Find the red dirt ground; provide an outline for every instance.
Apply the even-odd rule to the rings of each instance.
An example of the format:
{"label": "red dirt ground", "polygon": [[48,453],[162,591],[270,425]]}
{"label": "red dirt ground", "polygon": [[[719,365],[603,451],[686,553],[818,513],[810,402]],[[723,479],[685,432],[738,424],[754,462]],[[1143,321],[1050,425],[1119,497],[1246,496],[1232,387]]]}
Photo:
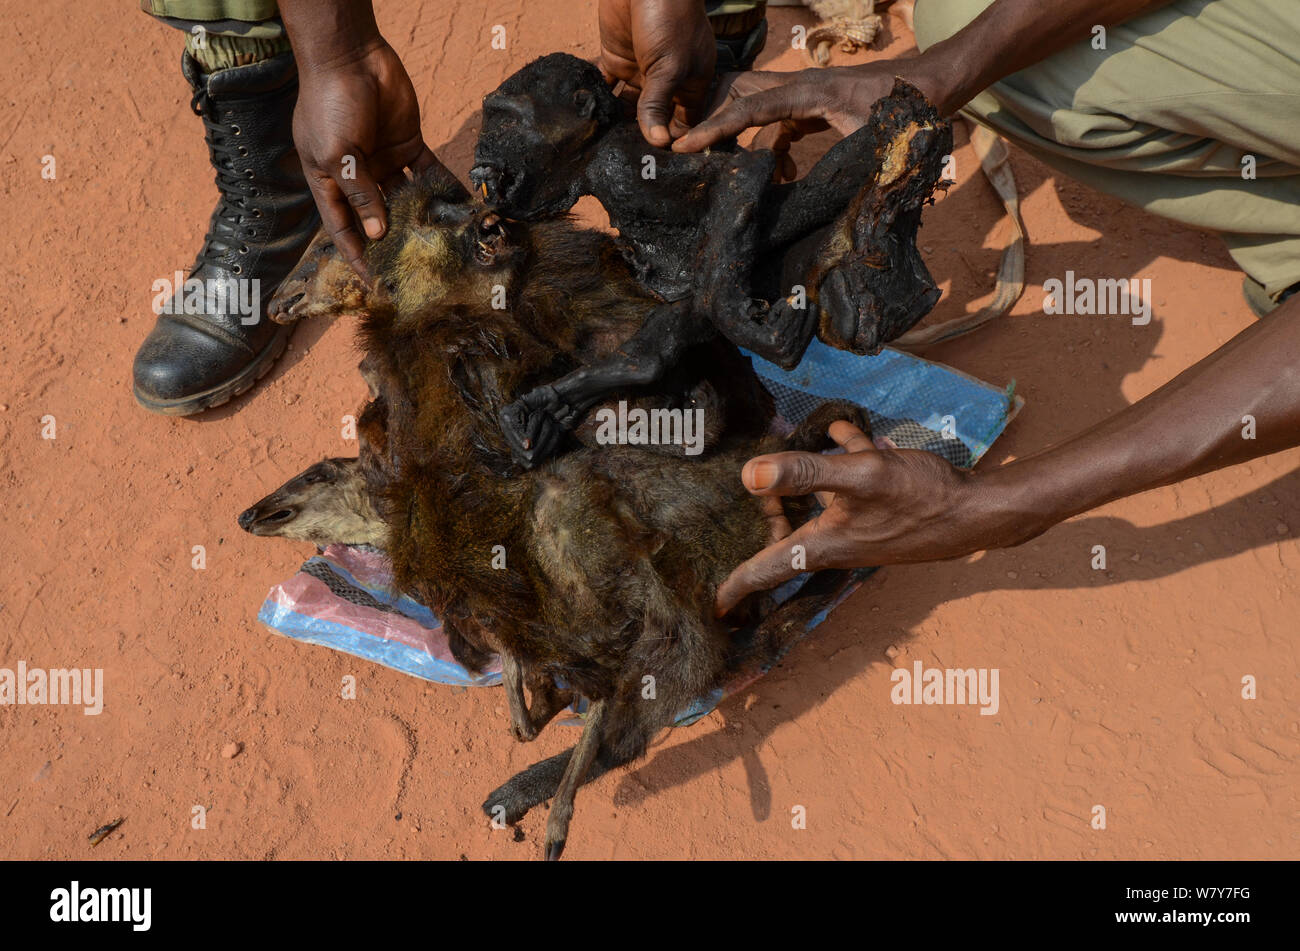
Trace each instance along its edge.
{"label": "red dirt ground", "polygon": [[[191,263],[214,198],[201,132],[178,68],[181,38],[128,5],[1,2],[10,42],[0,100],[0,242],[7,275],[0,340],[0,482],[3,498],[0,667],[103,667],[108,699],[98,718],[69,707],[0,708],[0,858],[537,858],[545,810],[523,820],[523,841],[490,829],[477,804],[511,773],[570,744],[574,731],[553,728],[528,748],[508,739],[501,691],[448,689],[268,633],[254,618],[269,585],[292,573],[311,548],[244,536],[233,522],[238,511],[313,460],[352,452],[338,428],[365,396],[349,326],[302,326],[286,359],[256,391],[200,419],[170,420],[139,410],[129,393],[130,358],[151,325],[151,282]],[[772,674],[697,725],[668,734],[645,761],[583,790],[566,854],[584,858],[1028,858],[1282,858],[1300,854],[1296,606],[1300,603],[1300,453],[1292,452],[1105,506],[1022,547],[966,561],[884,569]],[[1251,323],[1236,272],[1218,240],[1119,205],[1014,152],[1030,237],[1027,291],[1010,317],[928,355],[1002,386],[1013,379],[1028,405],[985,462],[990,466],[1044,446],[1139,399]],[[498,0],[483,4],[378,2],[380,21],[417,83],[429,142],[458,174],[468,171],[480,97],[530,57],[559,48],[596,55],[594,2]],[[933,319],[950,317],[986,296],[1007,226],[968,146],[957,151],[959,185],[929,213],[921,242],[946,294]],[[1083,275],[1151,278],[1156,318],[1143,328],[1121,318],[1045,317],[1041,283],[1069,268]],[[1001,710],[891,704],[890,668],[912,664],[1000,669]],[[785,40],[802,12],[778,10],[763,63],[789,70],[802,61]],[[900,21],[887,19],[888,52],[912,48]],[[126,824],[93,850],[87,834],[119,815]],[[491,25],[507,26],[509,51],[490,49]],[[1107,546],[1109,570],[1090,570],[1094,544]],[[358,677],[359,699],[340,699],[345,674]],[[1258,678],[1258,700],[1241,699],[1242,676]],[[57,156],[57,180],[40,178],[44,154]],[[206,546],[207,570],[191,569],[192,545]],[[191,829],[193,806],[207,807],[207,829]],[[1109,812],[1105,831],[1089,825],[1096,804]],[[56,417],[57,439],[40,438],[45,415]],[[791,828],[793,807],[806,807],[807,829]]]}

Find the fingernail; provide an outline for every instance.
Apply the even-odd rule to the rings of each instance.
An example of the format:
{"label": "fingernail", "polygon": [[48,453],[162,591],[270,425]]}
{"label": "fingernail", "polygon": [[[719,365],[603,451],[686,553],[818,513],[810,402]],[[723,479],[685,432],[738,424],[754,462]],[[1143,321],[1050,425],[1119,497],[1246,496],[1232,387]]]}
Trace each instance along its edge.
{"label": "fingernail", "polygon": [[363,226],[366,233],[370,239],[375,240],[381,237],[384,231],[384,224],[377,218],[365,218],[363,221]]}
{"label": "fingernail", "polygon": [[758,491],[765,490],[775,483],[778,471],[776,464],[769,462],[757,462],[751,468],[749,481],[752,489]]}

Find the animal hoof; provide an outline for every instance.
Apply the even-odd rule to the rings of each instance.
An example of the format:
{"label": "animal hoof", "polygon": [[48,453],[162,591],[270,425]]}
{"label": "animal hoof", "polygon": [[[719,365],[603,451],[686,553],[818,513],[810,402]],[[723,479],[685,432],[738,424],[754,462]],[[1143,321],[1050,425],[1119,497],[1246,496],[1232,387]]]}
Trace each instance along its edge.
{"label": "animal hoof", "polygon": [[533,741],[538,735],[538,731],[530,725],[526,726],[520,725],[512,725],[510,731],[516,741],[523,743]]}
{"label": "animal hoof", "polygon": [[547,841],[545,848],[545,861],[559,861],[567,840],[562,839],[557,841]]}

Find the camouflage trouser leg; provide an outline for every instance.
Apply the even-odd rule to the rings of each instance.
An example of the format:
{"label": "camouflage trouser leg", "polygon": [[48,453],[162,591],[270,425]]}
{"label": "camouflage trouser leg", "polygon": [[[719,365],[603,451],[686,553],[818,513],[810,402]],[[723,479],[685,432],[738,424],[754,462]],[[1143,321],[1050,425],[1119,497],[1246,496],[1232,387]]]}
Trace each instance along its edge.
{"label": "camouflage trouser leg", "polygon": [[[1221,234],[1237,264],[1274,298],[1300,280],[1300,31],[1296,0],[1173,0],[1062,51],[989,87],[966,106],[964,112],[1074,178],[1158,215]],[[992,0],[920,0],[915,7],[915,33],[922,50],[959,30],[989,6]]]}
{"label": "camouflage trouser leg", "polygon": [[141,9],[152,16],[187,33],[186,48],[206,72],[260,62],[291,49],[275,0],[140,0]]}
{"label": "camouflage trouser leg", "polygon": [[718,73],[750,68],[754,60],[765,44],[767,23],[765,17],[767,0],[705,0],[705,11],[717,40],[718,54]]}

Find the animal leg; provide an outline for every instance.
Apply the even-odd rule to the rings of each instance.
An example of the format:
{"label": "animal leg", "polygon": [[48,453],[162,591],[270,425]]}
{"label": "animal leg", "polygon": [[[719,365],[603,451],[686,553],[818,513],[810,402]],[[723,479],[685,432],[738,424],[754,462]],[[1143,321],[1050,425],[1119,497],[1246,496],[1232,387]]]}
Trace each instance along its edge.
{"label": "animal leg", "polygon": [[736,163],[711,193],[712,204],[702,227],[704,237],[697,259],[696,306],[710,315],[716,328],[730,340],[789,370],[797,365],[813,334],[816,314],[807,302],[811,295],[792,292],[771,304],[756,296],[752,270],[762,244],[755,211],[767,194],[776,158],[768,151],[737,153]]}
{"label": "animal leg", "polygon": [[832,147],[804,176],[796,181],[771,187],[768,200],[760,211],[760,229],[763,251],[779,250],[833,222],[869,179],[875,170],[875,142],[872,128],[865,126]]}
{"label": "animal leg", "polygon": [[[640,700],[625,702],[605,712],[605,723],[594,761],[588,765],[580,779],[580,784],[591,782],[609,771],[634,761],[644,754],[650,739],[671,723],[680,705],[662,700],[648,705]],[[507,825],[517,822],[532,808],[555,796],[576,747],[536,763],[518,773],[487,796],[481,808],[489,817],[502,819]]]}
{"label": "animal leg", "polygon": [[530,672],[527,679],[531,697],[531,703],[528,710],[531,727],[535,736],[561,711],[574,702],[575,696],[573,691],[560,689],[551,677],[543,674]]}
{"label": "animal leg", "polygon": [[498,415],[502,431],[516,461],[525,468],[532,468],[551,456],[559,447],[564,435],[571,431],[590,409],[613,393],[655,382],[678,361],[689,346],[707,339],[714,333],[707,321],[697,320],[688,301],[679,301],[655,307],[639,330],[608,358],[570,373],[553,383],[535,388],[502,409]]}
{"label": "animal leg", "polygon": [[576,792],[594,761],[601,742],[607,701],[599,700],[592,704],[587,714],[583,734],[570,757],[560,781],[547,821],[544,855],[547,861],[554,861],[560,858],[566,842],[569,825],[573,814]]}
{"label": "animal leg", "polygon": [[952,149],[951,128],[920,93],[900,81],[896,84],[890,109],[879,103],[869,124],[878,128],[876,172],[842,218],[837,234],[830,237],[827,255],[808,282],[816,286],[820,317],[819,336],[830,345],[858,353],[873,353],[912,327],[933,308],[940,295],[915,245],[922,209],[941,183],[945,157]]}
{"label": "animal leg", "polygon": [[[500,819],[507,824],[515,824],[534,807],[554,797],[576,747],[538,762],[516,774],[487,796],[481,807],[487,816]],[[613,769],[636,758],[638,752],[631,751],[606,759],[598,756],[585,772],[583,783],[591,782]]]}
{"label": "animal leg", "polygon": [[719,330],[732,342],[787,370],[791,370],[798,365],[814,334],[818,319],[818,309],[805,290],[801,293],[796,291],[768,305],[764,302],[740,304],[724,312],[725,319],[719,318]]}
{"label": "animal leg", "polygon": [[[483,811],[489,818],[498,819],[506,824],[515,824],[534,807],[553,797],[574,750],[574,748],[538,762],[516,774],[487,796],[481,807]],[[588,771],[588,781],[595,778],[600,772],[598,764]]]}
{"label": "animal leg", "polygon": [[528,742],[536,738],[537,734],[524,694],[524,671],[517,658],[506,651],[499,651],[502,668],[502,678],[506,693],[511,732],[515,739],[520,742]]}

